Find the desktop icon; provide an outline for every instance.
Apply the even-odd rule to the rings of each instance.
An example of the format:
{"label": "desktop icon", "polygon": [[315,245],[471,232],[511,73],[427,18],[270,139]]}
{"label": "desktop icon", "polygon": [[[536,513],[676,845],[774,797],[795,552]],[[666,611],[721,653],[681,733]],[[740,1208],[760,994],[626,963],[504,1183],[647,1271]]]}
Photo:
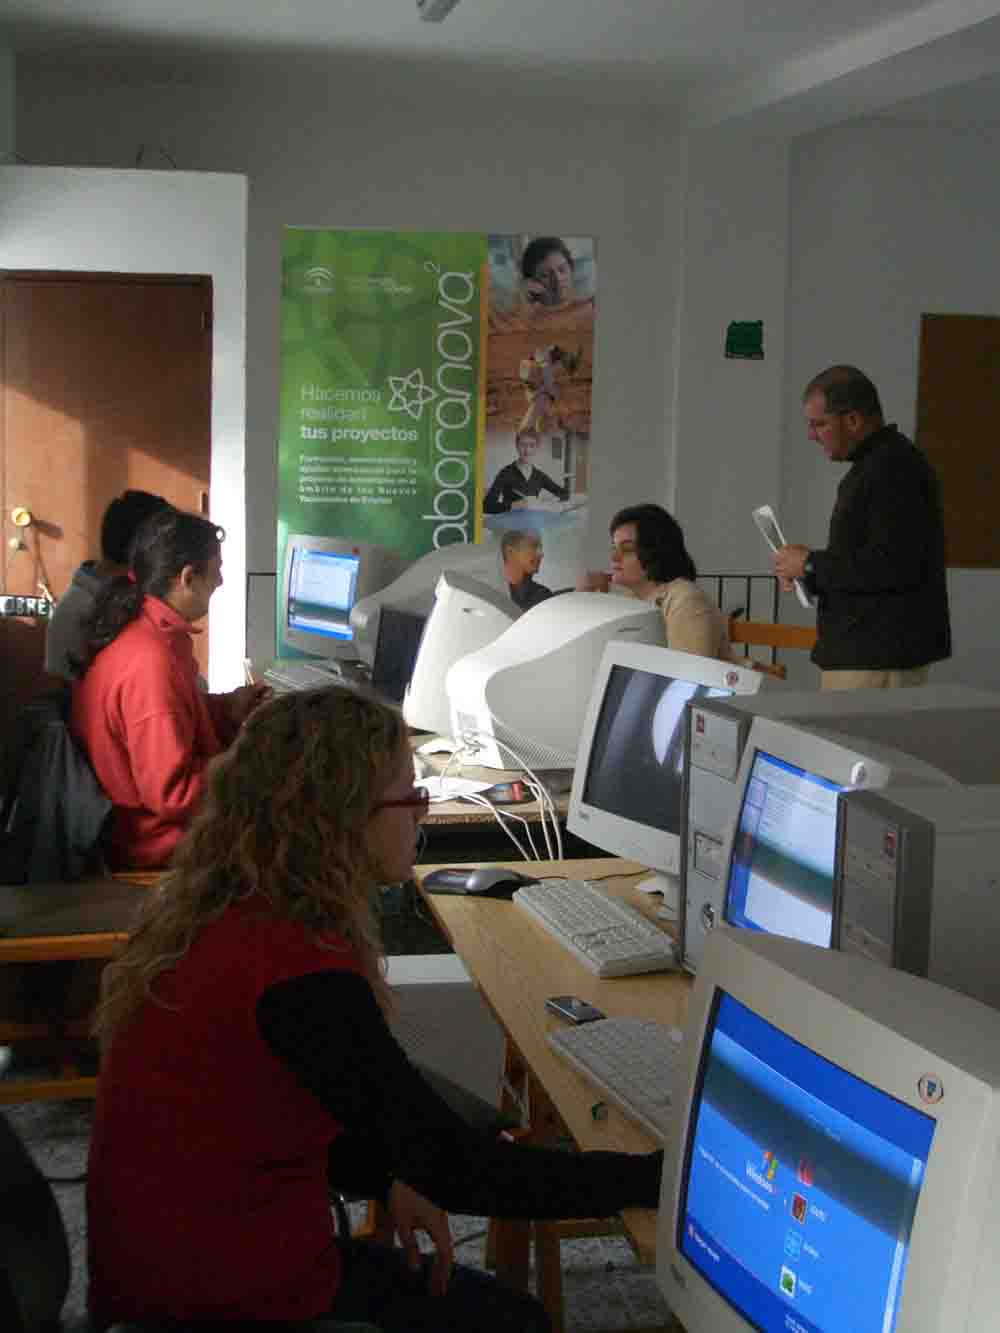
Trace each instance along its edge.
{"label": "desktop icon", "polygon": [[782,1264],[779,1286],[782,1293],[790,1298],[794,1298],[796,1290],[797,1280],[795,1272]]}
{"label": "desktop icon", "polygon": [[803,1156],[799,1160],[797,1171],[797,1177],[800,1182],[808,1187],[814,1184],[814,1163],[807,1157]]}
{"label": "desktop icon", "polygon": [[801,1194],[795,1192],[792,1196],[791,1211],[794,1219],[800,1224],[804,1224],[807,1216],[807,1199]]}
{"label": "desktop icon", "polygon": [[785,1235],[784,1246],[784,1251],[789,1259],[796,1260],[800,1258],[802,1249],[802,1238],[801,1234],[793,1230],[789,1230]]}

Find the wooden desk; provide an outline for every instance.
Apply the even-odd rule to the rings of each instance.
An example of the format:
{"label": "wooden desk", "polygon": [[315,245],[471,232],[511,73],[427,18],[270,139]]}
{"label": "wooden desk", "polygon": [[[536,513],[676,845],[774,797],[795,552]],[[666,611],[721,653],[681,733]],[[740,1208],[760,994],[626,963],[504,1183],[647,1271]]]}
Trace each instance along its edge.
{"label": "wooden desk", "polygon": [[[605,1119],[595,1120],[591,1110],[601,1099],[595,1090],[550,1050],[546,1033],[561,1022],[544,1008],[544,1000],[552,994],[575,994],[599,1006],[609,1015],[636,1015],[684,1026],[691,979],[685,972],[665,973],[602,980],[590,972],[512,903],[471,897],[427,894],[424,898],[504,1029],[581,1148],[647,1152],[658,1146],[645,1131],[609,1105]],[[614,859],[596,858],[574,861],[533,863],[532,873],[601,880],[603,887],[653,917],[655,908],[646,896],[635,893],[634,885],[647,871],[645,867]],[[655,1261],[656,1212],[634,1208],[622,1214],[625,1227],[642,1263]]]}
{"label": "wooden desk", "polygon": [[[512,782],[524,778],[520,770],[504,771],[450,763],[452,756],[443,753],[419,756],[427,765],[430,773],[441,774],[447,769],[448,775],[489,784]],[[460,800],[436,802],[431,805],[425,822],[432,827],[436,825],[496,825],[492,814],[480,806]],[[560,776],[559,786],[566,789],[552,794],[557,813],[564,818],[569,806],[569,784],[573,775],[568,772]],[[534,823],[540,821],[540,808],[537,800],[500,808],[517,814]]]}

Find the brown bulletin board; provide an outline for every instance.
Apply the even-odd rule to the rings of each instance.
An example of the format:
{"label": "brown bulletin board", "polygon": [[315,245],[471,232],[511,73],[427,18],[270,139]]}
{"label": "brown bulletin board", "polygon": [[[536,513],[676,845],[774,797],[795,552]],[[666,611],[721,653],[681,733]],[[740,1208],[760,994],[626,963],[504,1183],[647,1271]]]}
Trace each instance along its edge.
{"label": "brown bulletin board", "polygon": [[935,468],[942,485],[948,567],[1000,568],[1000,317],[924,314],[921,319],[916,441]]}

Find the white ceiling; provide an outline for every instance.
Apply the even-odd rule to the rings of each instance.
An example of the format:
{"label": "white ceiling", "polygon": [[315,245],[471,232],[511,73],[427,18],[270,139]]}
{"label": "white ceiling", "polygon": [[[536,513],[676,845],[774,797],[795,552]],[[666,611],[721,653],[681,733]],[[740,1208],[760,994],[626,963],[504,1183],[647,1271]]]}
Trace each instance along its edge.
{"label": "white ceiling", "polygon": [[51,66],[101,68],[122,77],[217,81],[276,57],[328,71],[339,66],[390,73],[393,92],[429,75],[451,87],[504,88],[521,95],[578,96],[586,103],[614,103],[674,112],[693,125],[742,120],[796,130],[894,108],[891,119],[961,125],[1000,124],[1000,0],[937,0],[917,7],[911,0],[462,0],[443,24],[420,21],[415,0],[2,0],[5,27],[12,37],[20,71]]}

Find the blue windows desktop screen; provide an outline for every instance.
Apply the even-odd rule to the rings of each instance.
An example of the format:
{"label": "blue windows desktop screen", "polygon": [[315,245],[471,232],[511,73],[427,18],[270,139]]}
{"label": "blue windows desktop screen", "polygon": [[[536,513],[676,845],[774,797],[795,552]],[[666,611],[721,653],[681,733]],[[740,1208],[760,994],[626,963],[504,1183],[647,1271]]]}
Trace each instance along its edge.
{"label": "blue windows desktop screen", "polygon": [[678,1248],[718,1292],[756,1329],[791,1333],[892,1333],[898,1314],[913,1223],[935,1127],[934,1120],[811,1051],[725,993],[719,991],[690,1124],[684,1193],[679,1214]]}

